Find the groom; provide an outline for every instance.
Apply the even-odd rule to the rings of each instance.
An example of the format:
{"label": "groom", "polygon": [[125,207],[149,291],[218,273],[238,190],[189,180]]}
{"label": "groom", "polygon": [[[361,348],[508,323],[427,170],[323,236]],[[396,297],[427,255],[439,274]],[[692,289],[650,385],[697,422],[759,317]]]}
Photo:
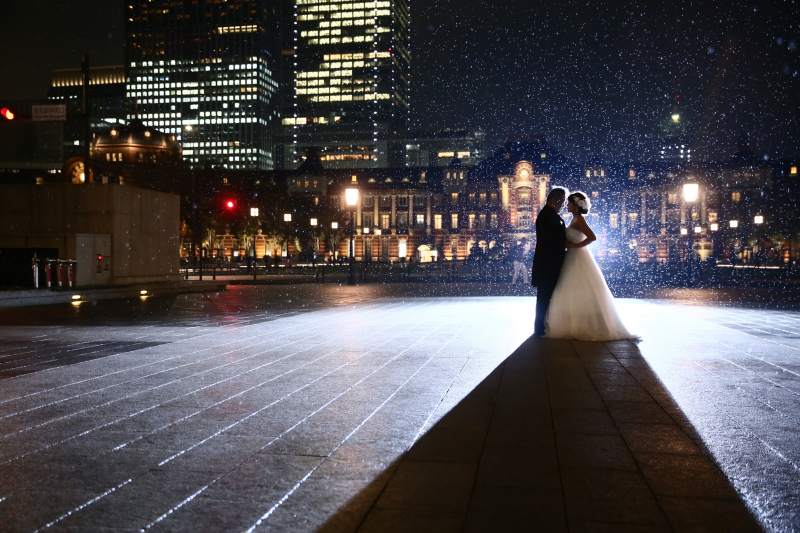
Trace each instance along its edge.
{"label": "groom", "polygon": [[566,251],[566,230],[564,222],[559,213],[565,202],[567,194],[565,189],[557,187],[551,190],[547,198],[546,203],[539,213],[536,220],[536,244],[532,272],[532,283],[537,289],[536,314],[534,332],[534,336],[545,336],[545,320],[552,296],[560,275]]}

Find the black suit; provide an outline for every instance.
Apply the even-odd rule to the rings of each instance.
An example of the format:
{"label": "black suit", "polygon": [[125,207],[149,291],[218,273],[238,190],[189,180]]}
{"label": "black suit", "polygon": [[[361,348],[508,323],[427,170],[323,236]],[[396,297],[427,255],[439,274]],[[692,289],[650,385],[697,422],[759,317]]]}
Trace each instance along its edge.
{"label": "black suit", "polygon": [[532,276],[532,284],[537,287],[537,296],[536,313],[534,333],[541,335],[545,333],[545,320],[552,296],[560,275],[566,251],[566,230],[564,222],[555,209],[546,204],[538,214],[536,221],[536,245],[533,263]]}

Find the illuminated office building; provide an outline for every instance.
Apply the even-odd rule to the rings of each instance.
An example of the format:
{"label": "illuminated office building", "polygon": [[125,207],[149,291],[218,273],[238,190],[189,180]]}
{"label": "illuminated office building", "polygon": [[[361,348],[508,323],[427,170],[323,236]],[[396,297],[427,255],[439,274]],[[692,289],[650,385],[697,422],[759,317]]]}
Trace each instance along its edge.
{"label": "illuminated office building", "polygon": [[277,84],[275,77],[277,37],[275,3],[262,0],[230,0],[223,2],[205,1],[187,2],[175,0],[130,0],[127,7],[127,42],[129,119],[140,119],[146,125],[175,136],[182,146],[184,159],[193,166],[220,166],[225,168],[265,170],[273,167],[270,129],[272,120],[278,120],[275,99]]}
{"label": "illuminated office building", "polygon": [[410,0],[351,1],[347,0],[294,0],[292,79],[293,92],[290,96],[288,111],[281,119],[288,148],[285,152],[288,166],[296,166],[310,147],[320,148],[322,164],[330,168],[358,168],[404,166],[404,147],[401,139],[406,136],[410,94]]}

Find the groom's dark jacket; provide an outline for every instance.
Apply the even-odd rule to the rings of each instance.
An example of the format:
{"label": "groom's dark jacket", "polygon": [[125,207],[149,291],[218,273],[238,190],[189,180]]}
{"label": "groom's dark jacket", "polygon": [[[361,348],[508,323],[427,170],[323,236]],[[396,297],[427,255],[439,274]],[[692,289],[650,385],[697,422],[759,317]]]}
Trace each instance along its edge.
{"label": "groom's dark jacket", "polygon": [[563,220],[551,206],[545,205],[538,214],[536,221],[536,243],[532,273],[532,284],[536,286],[543,284],[552,284],[556,282],[560,274],[566,252],[566,228]]}

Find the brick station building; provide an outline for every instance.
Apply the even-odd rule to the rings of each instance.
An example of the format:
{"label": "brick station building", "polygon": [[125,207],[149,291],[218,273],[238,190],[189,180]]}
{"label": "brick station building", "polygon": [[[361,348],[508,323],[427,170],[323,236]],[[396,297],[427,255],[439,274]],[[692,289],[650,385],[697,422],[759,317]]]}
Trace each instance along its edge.
{"label": "brick station building", "polygon": [[[337,170],[323,168],[312,154],[297,171],[280,171],[290,198],[307,197],[309,205],[319,207],[307,214],[324,227],[329,223],[324,217],[335,218],[340,230],[334,250],[320,246],[320,253],[347,256],[349,248],[349,224],[353,224],[356,260],[389,262],[413,260],[421,262],[463,260],[479,248],[487,253],[501,243],[522,239],[532,239],[536,214],[543,204],[550,185],[550,175],[538,169],[537,163],[548,156],[533,144],[517,144],[505,147],[473,168],[464,167],[457,158],[445,167]],[[358,204],[352,208],[346,205],[345,190],[352,187],[359,189]]]}

